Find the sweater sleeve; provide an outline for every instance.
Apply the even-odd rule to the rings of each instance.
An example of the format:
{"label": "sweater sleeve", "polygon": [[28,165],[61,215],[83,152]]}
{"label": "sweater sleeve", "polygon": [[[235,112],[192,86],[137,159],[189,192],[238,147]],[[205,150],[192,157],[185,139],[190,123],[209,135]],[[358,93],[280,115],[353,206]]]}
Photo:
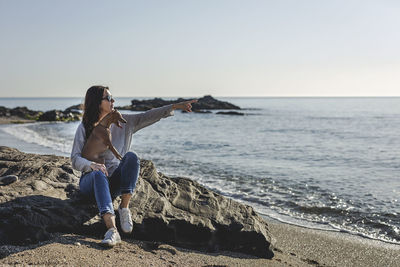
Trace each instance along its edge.
{"label": "sweater sleeve", "polygon": [[84,172],[91,171],[91,169],[90,165],[92,162],[81,156],[81,152],[83,148],[85,141],[85,129],[82,124],[80,124],[77,129],[75,136],[71,153],[71,157],[72,167],[77,170],[80,171]]}
{"label": "sweater sleeve", "polygon": [[123,116],[127,121],[128,125],[133,133],[137,132],[137,131],[154,123],[157,122],[163,118],[169,117],[174,115],[174,112],[172,108],[172,105],[167,105],[162,107],[156,108],[154,108],[145,112],[137,114],[124,114]]}

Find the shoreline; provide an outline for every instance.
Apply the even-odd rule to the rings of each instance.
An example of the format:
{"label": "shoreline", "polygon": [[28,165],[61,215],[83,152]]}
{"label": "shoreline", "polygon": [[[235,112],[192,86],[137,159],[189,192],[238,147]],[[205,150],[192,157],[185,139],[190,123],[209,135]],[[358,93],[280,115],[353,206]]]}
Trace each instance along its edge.
{"label": "shoreline", "polygon": [[26,246],[0,246],[0,264],[45,265],[85,265],[94,266],[106,263],[115,264],[123,264],[128,262],[133,265],[142,266],[206,266],[210,265],[229,266],[396,266],[400,260],[400,246],[379,241],[367,239],[344,233],[310,229],[267,220],[274,242],[274,250],[275,256],[271,259],[265,259],[240,253],[221,251],[217,253],[211,253],[182,248],[168,244],[136,240],[122,237],[122,243],[111,249],[105,249],[99,245],[101,237],[86,236],[75,234],[67,234],[55,233],[52,239],[38,244]]}
{"label": "shoreline", "polygon": [[[277,224],[282,224],[295,227],[311,230],[313,230],[330,233],[335,233],[347,235],[357,238],[374,241],[383,243],[384,244],[400,246],[400,242],[390,241],[391,240],[380,239],[372,237],[359,233],[348,230],[341,229],[331,226],[325,228],[314,226],[316,227],[305,225],[299,224],[293,223],[295,222],[290,222],[276,218],[267,215],[261,214],[257,212],[259,216],[261,216],[265,221]],[[313,222],[313,224],[317,224],[319,223]],[[244,203],[248,206],[250,204]]]}
{"label": "shoreline", "polygon": [[0,117],[0,125],[7,124],[15,124],[28,123],[32,123],[37,121],[33,120],[30,120],[15,116],[10,116],[8,117]]}

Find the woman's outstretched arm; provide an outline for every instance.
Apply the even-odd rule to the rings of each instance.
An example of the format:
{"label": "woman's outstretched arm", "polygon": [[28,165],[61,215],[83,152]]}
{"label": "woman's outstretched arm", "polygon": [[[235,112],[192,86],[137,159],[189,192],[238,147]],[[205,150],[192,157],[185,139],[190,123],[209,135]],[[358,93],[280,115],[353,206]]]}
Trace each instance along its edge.
{"label": "woman's outstretched arm", "polygon": [[138,114],[124,114],[123,117],[127,120],[128,124],[127,126],[132,128],[132,133],[138,132],[137,131],[154,123],[162,119],[173,115],[173,111],[176,109],[180,109],[189,112],[191,112],[192,105],[190,104],[197,102],[197,100],[189,100],[191,101],[186,101],[157,108],[152,109]]}

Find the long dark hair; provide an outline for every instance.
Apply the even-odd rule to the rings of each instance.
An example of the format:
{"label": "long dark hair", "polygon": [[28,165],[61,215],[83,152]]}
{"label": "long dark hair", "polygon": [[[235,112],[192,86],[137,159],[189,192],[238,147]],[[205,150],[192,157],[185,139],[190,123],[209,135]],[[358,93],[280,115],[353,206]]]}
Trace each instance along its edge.
{"label": "long dark hair", "polygon": [[100,106],[102,101],[103,95],[105,90],[110,88],[104,86],[96,85],[89,88],[86,93],[84,105],[84,111],[83,115],[82,122],[85,128],[86,135],[86,139],[89,137],[94,127],[96,122],[98,122],[100,114]]}

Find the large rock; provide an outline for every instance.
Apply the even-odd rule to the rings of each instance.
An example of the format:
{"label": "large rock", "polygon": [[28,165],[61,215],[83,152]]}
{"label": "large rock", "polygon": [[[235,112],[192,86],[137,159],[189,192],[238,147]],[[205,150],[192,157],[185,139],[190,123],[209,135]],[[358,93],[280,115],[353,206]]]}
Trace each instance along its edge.
{"label": "large rock", "polygon": [[232,109],[237,110],[241,109],[241,108],[235,105],[225,101],[221,101],[214,98],[211,95],[207,95],[203,97],[198,99],[198,102],[193,104],[193,109],[198,110],[207,110],[226,109]]}
{"label": "large rock", "polygon": [[6,108],[8,107],[0,106],[0,116],[3,117],[8,117],[13,116],[18,117],[22,119],[37,120],[37,119],[42,113],[41,111],[37,111],[31,110],[26,107]]}
{"label": "large rock", "polygon": [[78,105],[74,105],[69,107],[64,110],[64,112],[68,112],[67,113],[69,112],[82,113],[82,112],[84,109],[84,104],[76,104]]}
{"label": "large rock", "polygon": [[[164,100],[160,98],[155,98],[148,100],[135,100],[137,99],[132,100],[130,106],[117,107],[117,109],[139,111],[146,111],[155,108],[171,104],[173,104],[189,100],[192,100],[190,99],[179,98],[175,100]],[[229,109],[233,109],[237,110],[241,108],[228,102],[218,100],[209,95],[207,95],[198,99],[197,103],[192,104],[192,110],[195,111],[206,110]]]}
{"label": "large rock", "polygon": [[78,112],[67,111],[55,110],[51,110],[44,113],[39,116],[38,121],[65,121],[63,122],[71,121],[75,121],[80,120],[80,118],[81,114]]}
{"label": "large rock", "polygon": [[[132,237],[137,239],[166,242],[178,246],[215,251],[220,249],[247,253],[261,257],[270,258],[274,255],[270,249],[271,239],[267,223],[255,213],[252,208],[220,195],[205,188],[194,181],[184,178],[169,178],[158,172],[151,161],[141,160],[140,178],[130,204],[134,223]],[[78,190],[79,173],[72,169],[69,158],[50,155],[25,154],[15,149],[2,146],[0,150],[0,176],[17,175],[19,180],[11,184],[0,187],[0,245],[32,243],[47,239],[52,232],[64,232],[102,235],[105,231],[103,223],[98,219],[96,207],[93,200],[83,197]],[[113,207],[117,207],[117,200]]]}
{"label": "large rock", "polygon": [[7,108],[3,106],[0,106],[0,117],[9,117],[13,116],[21,119],[25,119],[37,121],[75,121],[80,120],[81,116],[81,112],[78,110],[73,110],[73,106],[69,108],[64,111],[58,110],[51,110],[46,112],[38,111],[31,110],[26,107]]}

